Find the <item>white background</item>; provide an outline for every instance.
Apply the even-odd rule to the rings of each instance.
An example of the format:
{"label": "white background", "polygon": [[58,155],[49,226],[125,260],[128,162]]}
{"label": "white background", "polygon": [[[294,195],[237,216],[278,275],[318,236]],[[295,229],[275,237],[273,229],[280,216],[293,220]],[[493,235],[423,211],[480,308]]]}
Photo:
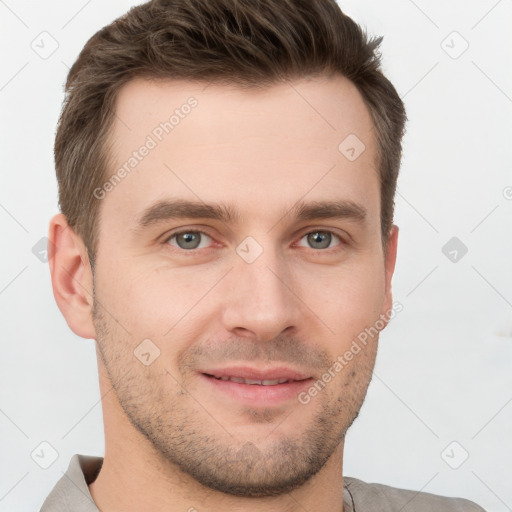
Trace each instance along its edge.
{"label": "white background", "polygon": [[[409,120],[396,205],[396,222],[400,227],[399,252],[394,282],[394,296],[405,308],[382,334],[375,374],[364,407],[347,437],[344,474],[368,481],[446,495],[466,497],[495,512],[512,510],[512,178],[511,168],[512,46],[510,39],[512,5],[509,0],[456,1],[394,0],[384,2],[352,0],[340,2],[343,9],[372,34],[383,35],[384,69],[406,103]],[[0,511],[37,511],[75,453],[103,455],[103,431],[94,342],[76,337],[68,328],[53,299],[48,268],[31,250],[47,232],[49,218],[57,211],[57,191],[53,160],[53,142],[67,71],[91,34],[130,8],[132,1],[103,2],[96,0],[28,2],[0,1],[0,36],[4,55],[0,83],[2,157],[0,197],[1,263],[0,274],[1,355],[0,392]],[[50,443],[58,452],[58,459],[45,471],[30,456],[43,440]],[[44,60],[30,46],[45,30],[59,43],[56,51]],[[469,250],[455,264],[443,254],[442,247],[455,235]],[[467,450],[469,457],[457,470],[448,466],[440,453],[455,440],[444,458],[455,466]]]}

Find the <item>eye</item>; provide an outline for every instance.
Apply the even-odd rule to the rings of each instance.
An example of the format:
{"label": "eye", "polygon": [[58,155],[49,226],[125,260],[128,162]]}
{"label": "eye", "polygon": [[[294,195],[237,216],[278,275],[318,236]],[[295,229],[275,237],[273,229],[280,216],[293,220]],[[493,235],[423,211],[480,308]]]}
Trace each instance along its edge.
{"label": "eye", "polygon": [[[191,252],[195,250],[207,248],[212,241],[211,237],[203,231],[195,230],[184,230],[171,234],[164,242],[183,251]],[[301,241],[305,239],[305,245],[302,242],[297,245],[320,250],[326,250],[331,249],[344,243],[340,236],[329,230],[316,230],[307,233],[301,237]],[[339,244],[332,244],[338,238]]]}
{"label": "eye", "polygon": [[207,239],[212,240],[205,232],[199,231],[186,230],[172,234],[166,241],[170,245],[185,250],[189,249],[191,250],[205,248],[208,244],[204,245],[203,242]]}
{"label": "eye", "polygon": [[343,245],[343,240],[339,236],[334,233],[330,231],[324,230],[315,230],[304,235],[300,240],[306,238],[307,247],[323,250],[332,248],[331,243],[334,239],[338,239],[341,243],[336,245]]}

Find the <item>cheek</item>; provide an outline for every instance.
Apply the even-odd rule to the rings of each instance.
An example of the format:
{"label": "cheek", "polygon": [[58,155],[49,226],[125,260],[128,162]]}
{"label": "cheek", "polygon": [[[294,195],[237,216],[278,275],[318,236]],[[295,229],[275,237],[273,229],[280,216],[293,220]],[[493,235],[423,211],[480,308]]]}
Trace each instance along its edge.
{"label": "cheek", "polygon": [[349,304],[355,318],[361,323],[374,322],[379,316],[384,298],[384,293],[385,289],[384,282],[384,272],[378,272],[379,266],[372,266],[374,267],[364,269],[364,271],[352,273],[348,285],[350,289],[344,299]]}
{"label": "cheek", "polygon": [[384,298],[384,272],[380,263],[375,261],[371,264],[363,265],[357,264],[330,268],[328,272],[318,272],[314,276],[305,274],[302,278],[302,297],[314,313],[334,331],[337,340],[347,340],[361,332],[366,327],[374,323],[379,317]]}
{"label": "cheek", "polygon": [[196,316],[215,309],[208,301],[215,300],[218,307],[220,298],[207,293],[220,278],[215,270],[196,271],[189,268],[173,268],[159,263],[142,267],[135,266],[112,266],[107,270],[103,269],[102,275],[98,277],[98,299],[111,316],[130,333],[129,337],[134,343],[148,338],[155,342],[163,353],[170,339],[175,338],[178,332],[180,339],[188,339],[186,335],[201,325],[201,319]]}

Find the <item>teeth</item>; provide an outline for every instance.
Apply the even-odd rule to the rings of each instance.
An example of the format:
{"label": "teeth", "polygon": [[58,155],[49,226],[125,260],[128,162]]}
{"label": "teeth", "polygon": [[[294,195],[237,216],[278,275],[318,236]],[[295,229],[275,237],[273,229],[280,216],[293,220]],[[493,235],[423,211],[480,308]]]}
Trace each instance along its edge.
{"label": "teeth", "polygon": [[277,379],[271,379],[273,380],[267,379],[263,380],[247,379],[235,377],[222,376],[220,377],[214,377],[218,379],[218,380],[229,381],[251,385],[255,385],[272,386],[285,383],[291,381],[285,378]]}
{"label": "teeth", "polygon": [[[265,382],[266,384],[271,381],[265,381],[249,379],[243,379],[243,381],[245,384],[254,385],[262,385],[262,382]],[[277,384],[277,381],[276,382]]]}

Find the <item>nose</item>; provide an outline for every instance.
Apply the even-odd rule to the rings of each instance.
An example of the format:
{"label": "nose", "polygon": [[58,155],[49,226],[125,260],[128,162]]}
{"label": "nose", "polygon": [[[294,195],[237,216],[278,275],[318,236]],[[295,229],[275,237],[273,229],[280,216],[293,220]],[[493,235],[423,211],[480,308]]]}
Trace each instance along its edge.
{"label": "nose", "polygon": [[299,298],[298,284],[294,281],[288,265],[282,256],[275,250],[265,247],[260,255],[250,264],[236,253],[234,259],[234,267],[225,281],[223,292],[224,299],[223,318],[224,328],[236,335],[242,337],[250,337],[262,342],[272,340],[286,330],[290,331],[298,327],[300,319],[306,316],[302,310],[302,303]]}

